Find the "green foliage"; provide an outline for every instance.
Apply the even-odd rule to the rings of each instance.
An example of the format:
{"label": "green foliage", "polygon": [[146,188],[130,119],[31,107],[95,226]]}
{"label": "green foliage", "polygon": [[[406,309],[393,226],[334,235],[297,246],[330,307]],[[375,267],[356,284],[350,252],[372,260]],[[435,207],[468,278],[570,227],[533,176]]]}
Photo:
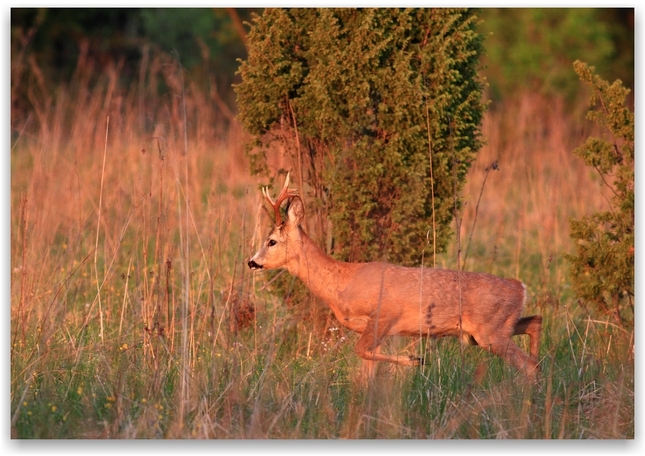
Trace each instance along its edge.
{"label": "green foliage", "polygon": [[236,86],[240,121],[256,139],[249,149],[253,172],[266,176],[278,157],[277,147],[288,152],[292,161],[291,168],[310,189],[308,209],[314,213],[312,220],[331,220],[334,233],[326,232],[329,226],[319,222],[315,230],[319,240],[333,239],[332,253],[339,259],[354,261],[384,260],[409,265],[420,264],[422,249],[435,238],[438,252],[446,248],[456,199],[476,152],[481,147],[480,124],[485,107],[481,99],[483,82],[476,71],[482,50],[482,36],[476,31],[477,19],[469,10],[458,9],[267,9],[261,17],[255,17],[248,38],[248,59],[241,64],[242,83]]}
{"label": "green foliage", "polygon": [[[191,72],[191,78],[203,86],[215,79],[224,100],[233,102],[230,87],[234,80],[238,59],[246,54],[244,43],[236,28],[230,10],[220,8],[12,8],[11,13],[12,58],[19,57],[25,52],[37,63],[45,78],[56,83],[67,80],[78,70],[79,58],[86,48],[90,62],[101,70],[122,60],[123,85],[127,86],[140,80],[140,72],[148,69],[141,65],[148,60],[145,49],[176,55],[183,66]],[[236,11],[242,20],[248,18],[253,9],[240,9]],[[13,58],[11,67],[19,68],[22,63]],[[13,74],[14,79],[21,74]]]}
{"label": "green foliage", "polygon": [[[587,118],[610,131],[610,139],[590,138],[574,152],[600,174],[603,187],[611,192],[610,207],[608,211],[596,213],[579,220],[571,220],[570,235],[576,242],[575,254],[566,256],[571,263],[572,284],[579,297],[604,312],[611,312],[621,324],[633,322],[634,273],[634,114],[624,105],[628,91],[619,80],[611,84],[594,74],[595,69],[577,60],[573,66],[581,80],[593,89]],[[625,317],[627,307],[631,309],[631,318]]]}
{"label": "green foliage", "polygon": [[[628,85],[633,83],[633,55],[634,51],[633,28],[633,9],[563,8],[492,8],[483,10],[481,14],[483,21],[481,29],[486,38],[486,75],[491,84],[492,97],[497,98],[510,94],[529,85],[530,89],[548,94],[565,94],[570,97],[577,92],[579,85],[574,75],[570,72],[570,62],[579,59],[593,64],[603,73],[622,78]],[[631,40],[628,32],[631,23]]]}
{"label": "green foliage", "polygon": [[184,66],[190,69],[197,68],[203,61],[205,51],[210,55],[216,73],[221,78],[225,78],[230,84],[237,65],[236,58],[245,55],[244,45],[236,31],[226,10],[218,8],[209,9],[195,8],[143,8],[140,13],[141,27],[146,38],[157,45],[166,52],[177,52]]}

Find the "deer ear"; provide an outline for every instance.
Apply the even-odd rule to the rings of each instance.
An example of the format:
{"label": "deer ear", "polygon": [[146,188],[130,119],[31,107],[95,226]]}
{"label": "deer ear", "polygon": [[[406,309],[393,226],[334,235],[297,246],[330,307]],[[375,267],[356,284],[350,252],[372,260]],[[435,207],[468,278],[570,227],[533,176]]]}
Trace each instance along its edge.
{"label": "deer ear", "polygon": [[288,223],[294,226],[299,226],[301,222],[304,217],[304,209],[302,201],[299,197],[296,196],[292,198],[291,197],[287,210]]}

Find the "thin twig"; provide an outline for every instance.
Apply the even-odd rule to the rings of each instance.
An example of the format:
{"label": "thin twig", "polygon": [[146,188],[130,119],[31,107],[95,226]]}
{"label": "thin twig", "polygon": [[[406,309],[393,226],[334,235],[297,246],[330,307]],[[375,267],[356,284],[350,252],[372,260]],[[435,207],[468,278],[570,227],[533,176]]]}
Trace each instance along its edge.
{"label": "thin twig", "polygon": [[436,266],[436,226],[435,211],[434,186],[433,165],[432,160],[433,156],[432,151],[432,140],[430,127],[429,110],[427,100],[426,101],[426,120],[427,126],[428,146],[429,160],[430,174],[431,194],[432,216],[433,247],[433,268],[437,267]]}
{"label": "thin twig", "polygon": [[498,170],[498,160],[495,160],[490,166],[485,169],[486,172],[483,180],[475,210],[475,213],[473,223],[469,237],[467,247],[464,256],[463,263],[462,267],[465,268],[466,262],[468,255],[469,250],[477,219],[479,206],[483,193],[485,184],[489,173],[491,169]]}
{"label": "thin twig", "polygon": [[13,152],[14,149],[19,142],[25,130],[31,119],[32,113],[30,113],[27,118],[21,130],[12,147],[11,148],[10,152]]}
{"label": "thin twig", "polygon": [[[453,194],[454,214],[456,226],[456,236],[457,276],[457,283],[459,299],[459,338],[461,342],[463,339],[462,316],[462,297],[461,274],[461,247],[460,236],[461,222],[458,209],[457,184],[457,165],[458,163],[455,154],[453,136],[453,120],[449,118],[449,145],[453,161]],[[462,367],[464,362],[463,349],[463,342],[460,345],[460,355]]]}
{"label": "thin twig", "polygon": [[97,288],[97,295],[99,307],[99,312],[100,330],[99,335],[102,342],[104,341],[103,321],[101,295],[100,297],[101,288],[98,276],[97,260],[98,252],[98,248],[102,203],[102,199],[104,180],[108,136],[109,132],[109,116],[107,116],[103,160],[100,189],[96,236],[94,254],[94,265],[95,277]]}
{"label": "thin twig", "polygon": [[130,276],[130,271],[132,263],[132,259],[130,259],[128,266],[126,275],[124,292],[123,299],[121,314],[118,334],[119,338],[121,336],[124,317],[125,310],[127,305],[128,287],[129,280]]}
{"label": "thin twig", "polygon": [[[616,197],[619,197],[618,193],[615,190],[606,180],[604,175],[598,167],[599,166],[593,165],[594,168],[598,173],[606,187],[608,187],[613,193]],[[613,208],[612,211],[613,213]]]}
{"label": "thin twig", "polygon": [[187,123],[186,102],[183,70],[177,58],[180,77],[182,93],[182,108],[183,122],[184,144],[184,180],[186,191],[184,199],[186,211],[185,217],[184,258],[184,302],[182,308],[182,356],[181,395],[179,415],[179,422],[183,424],[185,413],[185,408],[188,398],[188,372],[189,364],[188,341],[188,312],[190,292],[190,260],[189,249],[190,213],[188,191],[189,180],[188,179],[188,152]]}

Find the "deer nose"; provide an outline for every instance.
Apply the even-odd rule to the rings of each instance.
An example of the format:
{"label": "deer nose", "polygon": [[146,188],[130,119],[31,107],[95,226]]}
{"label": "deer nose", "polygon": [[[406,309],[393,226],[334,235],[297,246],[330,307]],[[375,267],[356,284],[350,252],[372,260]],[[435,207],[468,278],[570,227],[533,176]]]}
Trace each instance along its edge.
{"label": "deer nose", "polygon": [[247,263],[250,269],[262,269],[262,265],[257,264],[255,261],[251,259],[251,260],[247,261],[249,262]]}

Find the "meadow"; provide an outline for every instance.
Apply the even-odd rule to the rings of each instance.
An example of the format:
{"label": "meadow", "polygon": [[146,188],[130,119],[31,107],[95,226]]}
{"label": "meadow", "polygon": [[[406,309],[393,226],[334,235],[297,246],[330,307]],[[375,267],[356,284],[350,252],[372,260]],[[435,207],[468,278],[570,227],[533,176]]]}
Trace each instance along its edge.
{"label": "meadow", "polygon": [[[12,86],[11,201],[11,438],[189,438],[212,439],[389,438],[634,439],[634,334],[580,304],[572,292],[563,254],[572,250],[567,221],[607,207],[607,194],[595,172],[571,154],[596,128],[584,119],[585,105],[544,98],[528,91],[489,109],[482,128],[487,142],[468,174],[459,237],[464,268],[524,280],[530,293],[525,313],[544,316],[541,350],[541,380],[533,386],[491,353],[447,339],[390,338],[384,351],[425,356],[427,364],[419,368],[380,366],[376,380],[365,386],[356,381],[361,362],[352,350],[358,335],[340,327],[329,310],[311,297],[297,302],[272,293],[268,274],[249,272],[246,263],[270,229],[271,219],[263,208],[260,187],[264,180],[250,175],[244,152],[245,134],[217,97],[183,75],[172,60],[156,57],[142,63],[136,82],[126,87],[118,64],[99,75],[88,62],[80,61],[70,84],[50,87],[34,61],[15,71],[30,72],[33,83],[26,89]],[[457,235],[448,252],[434,256],[431,245],[418,245],[419,256],[438,267],[457,268]],[[517,338],[523,349],[528,350],[528,340]]]}

